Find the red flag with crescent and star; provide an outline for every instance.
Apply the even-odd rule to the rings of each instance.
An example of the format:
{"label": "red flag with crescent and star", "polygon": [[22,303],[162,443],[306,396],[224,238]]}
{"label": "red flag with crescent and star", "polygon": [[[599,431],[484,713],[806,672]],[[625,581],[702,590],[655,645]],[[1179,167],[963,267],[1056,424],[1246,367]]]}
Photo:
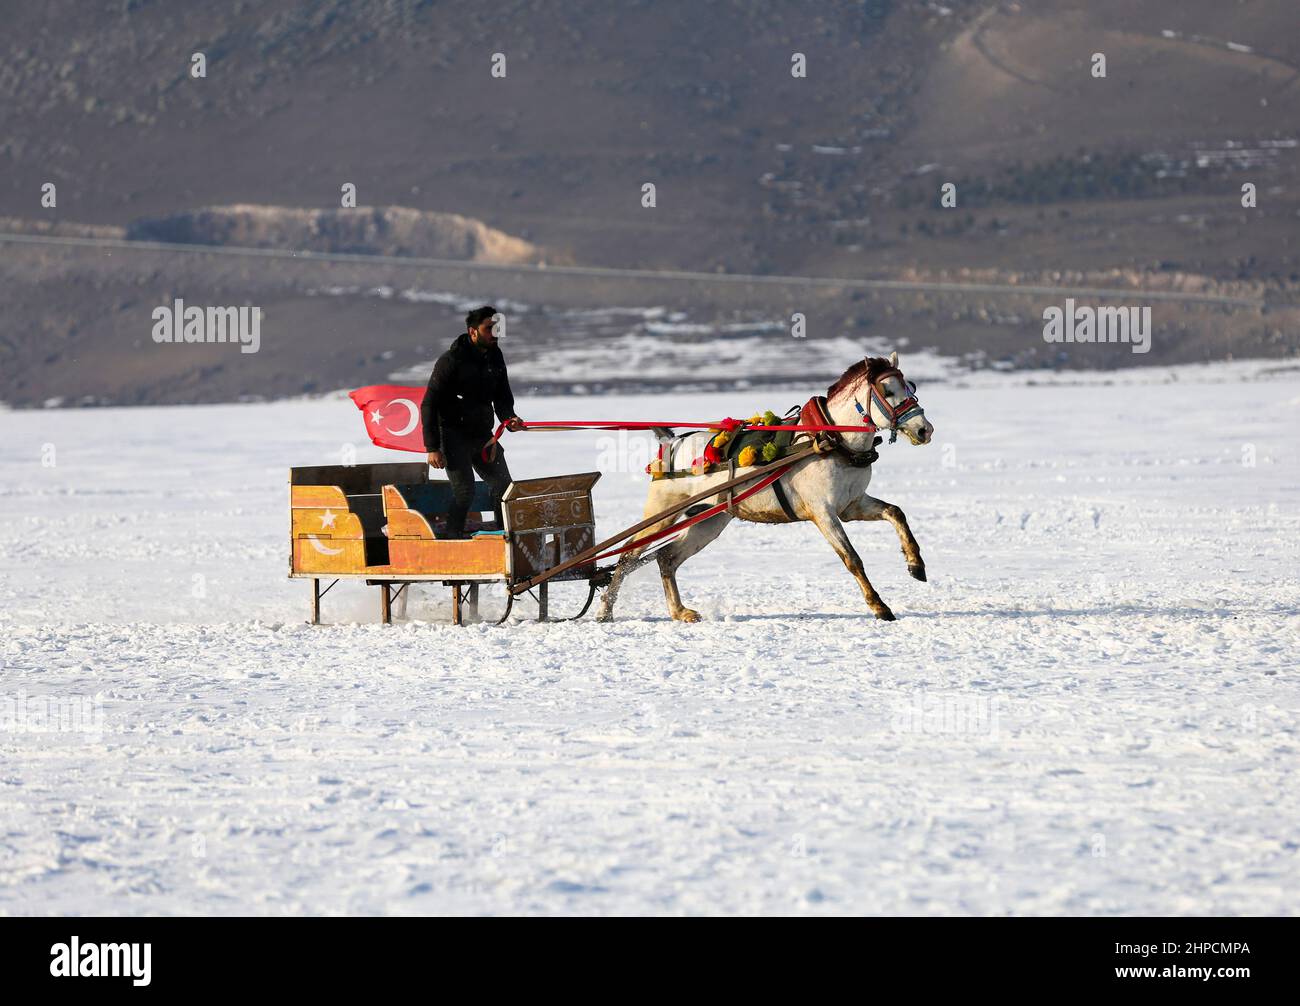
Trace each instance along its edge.
{"label": "red flag with crescent and star", "polygon": [[382,447],[424,454],[425,450],[421,420],[421,405],[426,389],[421,387],[390,385],[374,385],[351,391],[350,396],[364,415],[366,431],[374,444]]}

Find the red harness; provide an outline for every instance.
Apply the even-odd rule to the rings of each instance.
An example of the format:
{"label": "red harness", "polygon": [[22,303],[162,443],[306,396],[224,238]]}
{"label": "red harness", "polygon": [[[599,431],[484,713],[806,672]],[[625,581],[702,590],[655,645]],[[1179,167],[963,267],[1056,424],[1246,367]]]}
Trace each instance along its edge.
{"label": "red harness", "polygon": [[[878,454],[874,448],[881,443],[881,437],[874,437],[872,446],[864,451],[855,451],[844,442],[843,427],[833,427],[817,434],[831,445],[836,453],[843,457],[848,464],[854,467],[866,467],[878,460]],[[832,426],[827,408],[827,399],[823,396],[815,396],[806,403],[800,413],[800,420],[814,426],[819,425]],[[877,428],[872,424],[865,427],[865,432],[874,433]]]}

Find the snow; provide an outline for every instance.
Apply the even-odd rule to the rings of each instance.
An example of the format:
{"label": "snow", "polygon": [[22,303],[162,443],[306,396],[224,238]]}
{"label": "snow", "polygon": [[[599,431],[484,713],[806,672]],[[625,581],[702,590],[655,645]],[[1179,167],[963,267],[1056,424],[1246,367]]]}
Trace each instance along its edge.
{"label": "snow", "polygon": [[[871,491],[905,508],[929,564],[929,583],[912,581],[887,524],[850,526],[870,577],[900,620],[877,623],[831,549],[811,526],[734,525],[679,574],[684,600],[706,616],[697,626],[671,623],[652,569],[628,581],[614,623],[536,624],[529,601],[511,626],[450,627],[443,587],[416,597],[407,622],[381,627],[375,589],[344,582],[323,600],[327,626],[308,627],[308,582],[287,580],[287,467],[338,462],[348,444],[362,463],[395,456],[361,443],[359,413],[346,401],[3,414],[0,466],[0,914],[325,913],[1292,914],[1300,871],[1297,685],[1300,376],[1237,369],[1125,372],[1123,382],[1043,386],[987,374],[980,386],[921,385],[936,443],[884,447]],[[641,517],[646,446],[636,435],[511,434],[506,447],[516,476],[605,469],[595,489],[599,530],[610,532]],[[801,396],[769,392],[520,400],[525,418],[707,418],[783,409]],[[554,614],[577,610],[576,586],[553,591]]]}

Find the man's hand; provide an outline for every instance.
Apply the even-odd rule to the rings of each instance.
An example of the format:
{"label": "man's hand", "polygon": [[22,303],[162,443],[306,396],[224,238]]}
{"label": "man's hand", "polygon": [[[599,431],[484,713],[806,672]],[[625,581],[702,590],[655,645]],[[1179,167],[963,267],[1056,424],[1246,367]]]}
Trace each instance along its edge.
{"label": "man's hand", "polygon": [[427,457],[429,465],[436,469],[441,469],[445,468],[445,460],[441,451],[436,450],[429,453]]}
{"label": "man's hand", "polygon": [[516,432],[525,428],[524,421],[517,416],[512,416],[506,423],[506,427],[509,431]]}

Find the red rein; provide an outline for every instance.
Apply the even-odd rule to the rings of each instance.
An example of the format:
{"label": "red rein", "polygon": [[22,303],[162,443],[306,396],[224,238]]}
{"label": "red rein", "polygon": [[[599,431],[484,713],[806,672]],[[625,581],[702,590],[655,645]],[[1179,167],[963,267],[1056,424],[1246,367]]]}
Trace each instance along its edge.
{"label": "red rein", "polygon": [[[845,426],[814,424],[777,425],[749,424],[745,421],[728,417],[719,421],[708,423],[632,421],[557,421],[524,423],[523,430],[578,430],[586,428],[612,430],[648,430],[658,428],[673,429],[677,428],[700,429],[732,432],[739,429],[763,431],[835,432],[875,432],[874,425]],[[486,462],[495,455],[495,447],[506,427],[506,423],[500,423],[490,440],[483,446],[482,455]]]}

